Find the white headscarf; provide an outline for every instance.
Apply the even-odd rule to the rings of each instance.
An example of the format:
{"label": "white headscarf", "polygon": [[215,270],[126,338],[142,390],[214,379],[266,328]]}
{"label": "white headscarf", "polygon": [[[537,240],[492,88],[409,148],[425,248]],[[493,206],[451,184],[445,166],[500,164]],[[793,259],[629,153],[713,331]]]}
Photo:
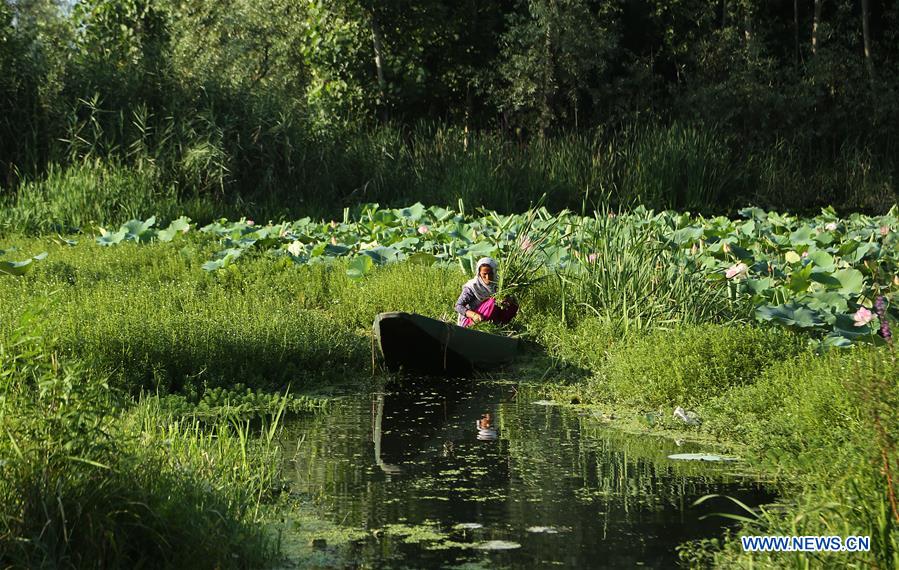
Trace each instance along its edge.
{"label": "white headscarf", "polygon": [[[497,263],[495,260],[489,257],[485,257],[478,260],[475,269],[475,277],[465,284],[470,287],[476,296],[476,301],[480,304],[496,293]],[[480,268],[484,265],[491,267],[493,271],[493,278],[490,284],[486,285],[479,275]]]}

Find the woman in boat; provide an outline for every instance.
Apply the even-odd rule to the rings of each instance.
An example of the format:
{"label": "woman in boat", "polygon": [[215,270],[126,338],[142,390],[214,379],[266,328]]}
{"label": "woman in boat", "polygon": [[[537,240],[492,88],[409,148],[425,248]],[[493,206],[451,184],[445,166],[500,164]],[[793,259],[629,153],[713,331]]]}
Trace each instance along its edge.
{"label": "woman in boat", "polygon": [[475,277],[465,283],[455,306],[455,310],[458,314],[457,325],[464,327],[487,320],[500,324],[508,323],[517,314],[518,306],[512,298],[497,303],[495,299],[496,287],[497,262],[488,256],[477,261]]}

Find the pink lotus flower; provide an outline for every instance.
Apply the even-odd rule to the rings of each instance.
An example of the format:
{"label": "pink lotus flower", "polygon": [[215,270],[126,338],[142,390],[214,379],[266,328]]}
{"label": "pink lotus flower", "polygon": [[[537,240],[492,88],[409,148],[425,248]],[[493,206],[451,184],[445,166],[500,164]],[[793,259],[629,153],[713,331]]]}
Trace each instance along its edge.
{"label": "pink lotus flower", "polygon": [[853,316],[854,326],[861,327],[867,325],[873,318],[873,314],[870,310],[865,307],[860,307]]}
{"label": "pink lotus flower", "polygon": [[837,228],[837,223],[835,222],[830,222],[825,225],[825,229],[828,231],[835,231]]}
{"label": "pink lotus flower", "polygon": [[881,226],[880,229],[880,236],[885,237],[889,234],[890,230],[891,229],[887,226]]}
{"label": "pink lotus flower", "polygon": [[804,251],[801,255],[802,258],[804,258],[808,257],[809,254],[808,251]]}
{"label": "pink lotus flower", "polygon": [[587,256],[587,258],[589,263],[595,263],[597,259],[597,255],[596,253],[592,253]]}
{"label": "pink lotus flower", "polygon": [[522,250],[527,251],[531,251],[536,245],[525,235],[520,242],[520,246]]}
{"label": "pink lotus flower", "polygon": [[729,279],[744,277],[748,276],[748,266],[743,263],[739,263],[734,265],[727,270],[725,274],[726,278]]}
{"label": "pink lotus flower", "polygon": [[429,233],[429,228],[427,225],[421,224],[417,229],[418,233],[423,235],[424,234]]}
{"label": "pink lotus flower", "polygon": [[255,222],[254,221],[250,219],[251,220],[247,220],[246,223],[247,226],[254,226],[255,224]]}

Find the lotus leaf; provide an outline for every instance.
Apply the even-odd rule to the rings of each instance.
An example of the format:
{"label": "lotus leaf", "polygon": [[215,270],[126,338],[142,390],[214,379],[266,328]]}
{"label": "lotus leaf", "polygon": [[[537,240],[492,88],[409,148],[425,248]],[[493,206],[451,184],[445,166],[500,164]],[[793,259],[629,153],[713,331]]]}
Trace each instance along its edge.
{"label": "lotus leaf", "polygon": [[31,269],[34,262],[42,260],[47,256],[47,252],[43,252],[23,261],[0,261],[0,273],[16,276],[20,276],[25,274]]}
{"label": "lotus leaf", "polygon": [[357,279],[361,278],[371,272],[375,264],[371,257],[367,255],[357,255],[350,263],[347,270],[347,274],[350,278]]}

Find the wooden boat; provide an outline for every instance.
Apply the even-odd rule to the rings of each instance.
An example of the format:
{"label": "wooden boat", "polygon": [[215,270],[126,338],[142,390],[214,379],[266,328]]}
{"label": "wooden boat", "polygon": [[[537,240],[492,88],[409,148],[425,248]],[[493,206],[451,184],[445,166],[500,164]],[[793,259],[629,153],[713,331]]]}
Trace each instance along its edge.
{"label": "wooden boat", "polygon": [[475,370],[485,370],[511,362],[514,358],[518,347],[518,339],[469,329],[413,313],[397,312],[388,312],[377,315],[373,325],[374,340],[388,369],[393,370],[402,369],[429,374],[466,375]]}

